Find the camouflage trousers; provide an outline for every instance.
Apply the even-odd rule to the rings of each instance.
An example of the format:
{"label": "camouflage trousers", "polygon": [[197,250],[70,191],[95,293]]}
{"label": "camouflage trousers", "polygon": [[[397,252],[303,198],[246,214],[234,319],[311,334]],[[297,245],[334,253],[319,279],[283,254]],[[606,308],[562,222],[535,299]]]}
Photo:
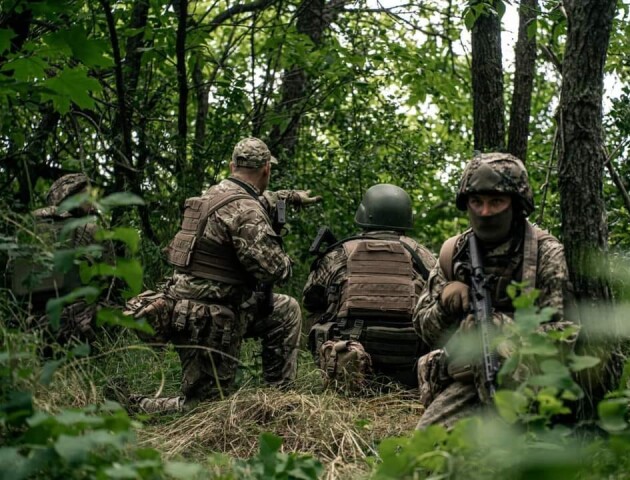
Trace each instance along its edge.
{"label": "camouflage trousers", "polygon": [[[131,396],[130,403],[147,413],[178,411],[188,408],[200,401],[219,398],[227,394],[233,386],[239,360],[240,349],[243,338],[255,337],[261,339],[262,351],[263,377],[266,383],[280,386],[288,384],[295,379],[297,368],[297,359],[301,329],[301,313],[299,305],[295,299],[286,295],[274,294],[274,310],[269,316],[261,318],[255,315],[253,311],[242,311],[238,313],[227,333],[225,325],[217,334],[217,320],[220,316],[196,318],[183,329],[170,332],[169,341],[174,344],[182,365],[182,389],[183,396],[155,398],[135,395]],[[177,310],[173,315],[177,324]],[[194,334],[195,342],[190,341]]]}
{"label": "camouflage trousers", "polygon": [[427,406],[416,428],[420,430],[424,429],[432,425],[441,425],[449,429],[460,419],[471,416],[479,412],[483,405],[479,397],[474,383],[467,384],[460,382],[454,381],[437,395],[433,401]]}

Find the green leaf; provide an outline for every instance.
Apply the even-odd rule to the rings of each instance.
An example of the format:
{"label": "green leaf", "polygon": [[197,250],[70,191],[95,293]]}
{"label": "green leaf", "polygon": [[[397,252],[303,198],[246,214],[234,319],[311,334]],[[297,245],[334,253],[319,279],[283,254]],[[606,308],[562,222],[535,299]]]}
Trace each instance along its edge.
{"label": "green leaf", "polygon": [[67,212],[79,207],[90,200],[90,194],[87,192],[80,192],[69,197],[63,200],[59,205],[57,209],[58,212],[61,213]]}
{"label": "green leaf", "polygon": [[85,226],[89,224],[93,224],[97,222],[97,217],[92,215],[76,218],[71,218],[65,221],[59,236],[59,240],[62,242],[67,239],[72,232],[77,229]]}
{"label": "green leaf", "polygon": [[10,29],[0,29],[0,53],[3,53],[11,47],[11,41],[16,35],[14,31]]}
{"label": "green leaf", "polygon": [[138,251],[140,240],[140,235],[136,229],[125,227],[118,227],[111,230],[100,230],[96,235],[96,239],[100,241],[105,240],[119,240],[126,244],[132,254]]}
{"label": "green leaf", "polygon": [[191,463],[179,462],[172,461],[168,462],[164,466],[164,470],[166,474],[174,478],[183,480],[187,480],[193,478],[201,473],[203,469],[201,465],[195,463]]}
{"label": "green leaf", "polygon": [[510,424],[516,423],[522,414],[526,413],[529,403],[528,398],[516,391],[500,390],[495,393],[494,402],[501,417]]}
{"label": "green leaf", "polygon": [[279,437],[271,433],[266,432],[261,434],[259,439],[260,449],[260,456],[264,458],[265,457],[273,456],[279,451],[282,444],[282,439]]}
{"label": "green leaf", "polygon": [[46,70],[50,67],[42,58],[35,56],[28,57],[22,57],[10,60],[6,62],[0,67],[0,71],[13,71],[13,79],[17,81],[31,82],[44,80],[46,77]]}
{"label": "green leaf", "polygon": [[89,67],[105,67],[113,65],[113,61],[104,55],[107,50],[108,46],[106,42],[102,40],[89,39],[86,33],[82,26],[75,26],[68,30],[61,30],[50,35],[47,40],[49,44],[58,48],[63,45],[67,45],[71,51],[73,56]]}
{"label": "green leaf", "polygon": [[52,380],[52,378],[55,372],[66,360],[55,360],[46,362],[43,367],[41,372],[39,381],[42,385],[49,386]]}
{"label": "green leaf", "polygon": [[602,361],[598,358],[593,356],[582,355],[584,356],[572,355],[569,358],[571,370],[575,372],[594,367]]}
{"label": "green leaf", "polygon": [[107,209],[120,206],[143,205],[145,204],[143,199],[137,195],[129,192],[116,192],[102,199],[99,203],[101,205]]}
{"label": "green leaf", "polygon": [[531,19],[528,25],[527,26],[527,36],[528,40],[532,40],[536,37],[537,31],[538,23],[536,19]]}
{"label": "green leaf", "polygon": [[116,266],[116,276],[124,280],[129,285],[129,291],[125,292],[125,295],[129,298],[140,293],[143,283],[143,269],[141,263],[136,259],[118,259]]}
{"label": "green leaf", "polygon": [[84,463],[90,450],[92,445],[81,436],[70,436],[61,434],[55,444],[54,449],[60,456],[62,458],[71,464],[75,464]]}
{"label": "green leaf", "polygon": [[58,112],[64,114],[68,112],[71,103],[75,103],[80,107],[86,109],[91,109],[94,105],[93,99],[89,95],[90,92],[100,92],[101,88],[100,84],[96,79],[88,77],[86,68],[81,67],[65,67],[57,76],[44,81],[43,85],[49,89],[51,93],[42,93],[42,100],[52,100],[53,105]]}
{"label": "green leaf", "polygon": [[618,398],[614,399],[604,400],[598,404],[598,412],[600,420],[600,424],[603,429],[612,433],[623,431],[627,428],[628,424],[626,420],[626,416],[628,411],[628,402],[626,398]]}

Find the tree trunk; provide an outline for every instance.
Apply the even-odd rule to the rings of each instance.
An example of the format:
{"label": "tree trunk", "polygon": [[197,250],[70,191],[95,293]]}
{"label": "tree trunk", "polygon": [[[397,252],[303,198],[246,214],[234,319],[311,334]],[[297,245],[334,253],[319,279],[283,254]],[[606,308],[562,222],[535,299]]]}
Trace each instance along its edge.
{"label": "tree trunk", "polygon": [[500,19],[497,14],[489,9],[485,10],[476,20],[472,30],[472,60],[473,118],[474,148],[480,151],[500,151],[504,149],[505,139],[502,56],[501,47]]}
{"label": "tree trunk", "polygon": [[[572,0],[565,3],[568,24],[567,39],[563,64],[563,80],[560,104],[559,178],[558,182],[561,200],[562,235],[570,276],[581,309],[573,313],[582,324],[583,328],[577,348],[579,352],[598,356],[603,360],[598,367],[580,372],[580,382],[586,394],[579,413],[582,417],[594,417],[596,404],[608,390],[616,386],[623,366],[617,339],[613,336],[607,339],[591,336],[589,322],[596,310],[599,327],[607,320],[611,301],[610,274],[607,255],[607,227],[603,191],[603,180],[605,157],[602,134],[602,113],[603,73],[615,9],[616,0]],[[614,325],[611,320],[606,329],[614,336]]]}
{"label": "tree trunk", "polygon": [[535,72],[536,50],[536,35],[534,30],[532,36],[528,34],[530,25],[535,25],[538,9],[538,0],[522,0],[519,9],[519,25],[518,38],[515,49],[515,66],[514,87],[510,112],[508,140],[508,152],[526,162],[532,92]]}

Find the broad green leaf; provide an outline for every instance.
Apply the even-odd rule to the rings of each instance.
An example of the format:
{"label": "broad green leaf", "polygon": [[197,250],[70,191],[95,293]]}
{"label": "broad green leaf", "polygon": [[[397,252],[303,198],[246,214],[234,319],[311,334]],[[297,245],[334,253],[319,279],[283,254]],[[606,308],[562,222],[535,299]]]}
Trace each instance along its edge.
{"label": "broad green leaf", "polygon": [[92,447],[93,446],[82,437],[84,436],[70,436],[61,434],[55,444],[55,451],[66,461],[71,464],[77,464],[85,462],[88,454]]}
{"label": "broad green leaf", "polygon": [[43,81],[46,77],[46,70],[50,67],[42,58],[35,56],[31,56],[12,59],[6,62],[0,67],[0,71],[13,71],[13,80],[26,82]]}
{"label": "broad green leaf", "polygon": [[121,206],[143,205],[145,204],[143,199],[137,195],[129,192],[116,192],[100,200],[99,204],[108,209]]}
{"label": "broad green leaf", "polygon": [[510,424],[514,424],[522,414],[526,412],[529,402],[527,398],[519,392],[506,390],[500,390],[495,393],[494,402],[502,418]]}
{"label": "broad green leaf", "polygon": [[63,114],[68,112],[71,103],[76,103],[80,108],[91,109],[94,105],[93,99],[89,95],[90,92],[100,92],[101,88],[100,83],[94,78],[88,77],[87,72],[83,67],[66,67],[55,77],[49,78],[42,83],[52,92],[42,94],[42,100],[52,100],[54,107],[58,112]]}
{"label": "broad green leaf", "polygon": [[16,35],[14,31],[10,29],[0,29],[0,53],[3,53],[11,47],[11,39],[15,37]]}
{"label": "broad green leaf", "polygon": [[140,239],[139,233],[136,229],[125,227],[117,227],[112,230],[101,230],[97,232],[96,239],[99,240],[119,240],[126,244],[132,254],[137,252],[139,247]]}
{"label": "broad green leaf", "polygon": [[89,39],[86,33],[82,26],[75,26],[67,30],[61,30],[50,35],[48,39],[49,43],[58,47],[61,45],[67,45],[71,51],[72,55],[88,67],[105,67],[113,65],[113,61],[103,54],[107,51],[108,45],[104,40]]}
{"label": "broad green leaf", "polygon": [[601,361],[599,358],[591,356],[583,355],[582,356],[576,355],[571,355],[569,358],[571,370],[575,372],[594,367],[594,366],[598,365]]}
{"label": "broad green leaf", "polygon": [[165,463],[164,468],[165,473],[170,476],[177,479],[186,480],[191,479],[200,474],[203,470],[201,464],[180,462],[171,461]]}
{"label": "broad green leaf", "polygon": [[73,231],[77,229],[85,226],[89,224],[93,224],[97,222],[97,217],[92,215],[88,215],[88,216],[76,218],[71,218],[65,221],[60,234],[60,242],[66,240]]}
{"label": "broad green leaf", "polygon": [[129,298],[140,293],[143,283],[143,267],[137,259],[118,259],[115,270],[116,270],[116,277],[123,279],[129,287],[129,291],[125,292],[128,297]]}
{"label": "broad green leaf", "polygon": [[618,398],[616,399],[603,400],[598,405],[598,412],[600,420],[600,424],[603,429],[612,433],[619,432],[625,430],[628,426],[626,419],[628,411],[628,402],[626,398]]}
{"label": "broad green leaf", "polygon": [[261,434],[259,439],[260,453],[260,457],[266,457],[274,455],[279,451],[282,444],[282,439],[279,437],[271,433],[266,432]]}
{"label": "broad green leaf", "polygon": [[79,207],[90,200],[90,194],[87,192],[81,192],[64,199],[58,207],[58,212],[62,213],[67,212]]}
{"label": "broad green leaf", "polygon": [[55,360],[47,361],[44,365],[41,372],[40,377],[40,383],[46,386],[49,386],[53,376],[56,371],[66,360]]}

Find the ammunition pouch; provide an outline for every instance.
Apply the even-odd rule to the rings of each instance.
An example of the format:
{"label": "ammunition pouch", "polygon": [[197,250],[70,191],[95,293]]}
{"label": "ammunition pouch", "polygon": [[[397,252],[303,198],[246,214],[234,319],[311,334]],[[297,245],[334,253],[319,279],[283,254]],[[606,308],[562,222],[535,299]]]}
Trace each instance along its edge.
{"label": "ammunition pouch", "polygon": [[449,377],[456,381],[467,384],[471,384],[474,383],[474,377],[475,379],[472,362],[455,359],[450,359],[447,364],[447,370]]}
{"label": "ammunition pouch", "polygon": [[319,365],[322,371],[324,384],[325,388],[332,387],[338,390],[350,392],[358,392],[366,386],[367,376],[371,373],[372,367],[370,355],[365,350],[361,343],[351,340],[347,341],[341,340],[337,341],[329,340],[320,347],[319,354]]}
{"label": "ammunition pouch", "polygon": [[327,341],[335,339],[335,337],[339,338],[337,326],[336,322],[328,322],[324,323],[317,323],[312,326],[309,332],[308,339],[308,345],[309,349],[316,359],[318,358],[321,346]]}
{"label": "ammunition pouch", "polygon": [[361,338],[361,342],[372,358],[372,363],[376,366],[383,365],[389,368],[404,367],[412,368],[416,361],[420,353],[419,349],[420,341],[418,336],[413,327],[400,328],[396,328],[380,326],[369,326],[364,329],[364,333]]}

